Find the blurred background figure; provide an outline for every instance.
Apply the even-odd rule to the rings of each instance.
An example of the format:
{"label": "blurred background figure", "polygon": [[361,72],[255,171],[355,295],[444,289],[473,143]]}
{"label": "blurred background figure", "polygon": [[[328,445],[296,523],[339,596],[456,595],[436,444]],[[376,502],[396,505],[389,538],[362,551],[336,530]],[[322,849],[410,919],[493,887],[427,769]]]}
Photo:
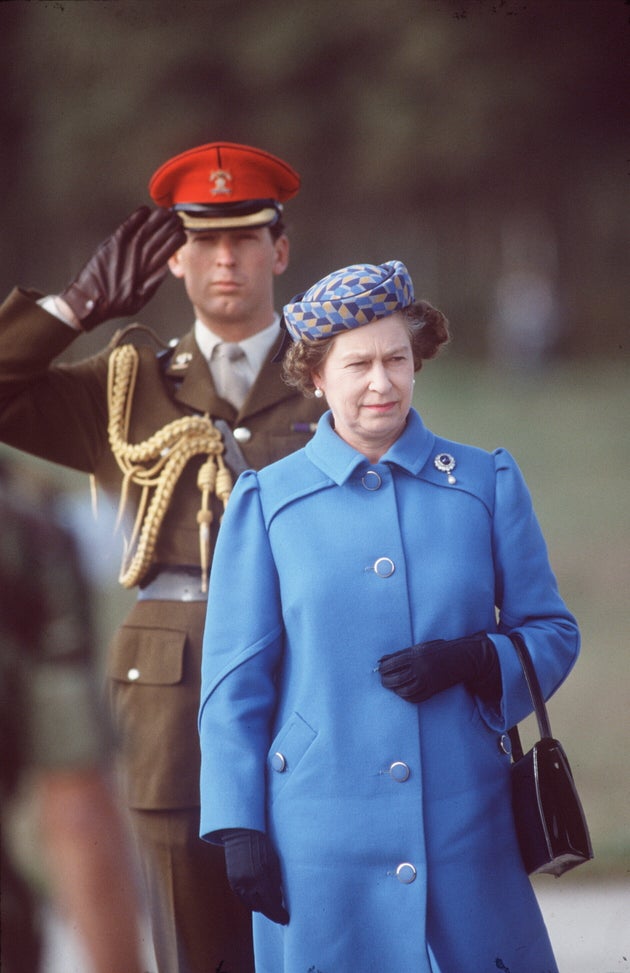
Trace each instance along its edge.
{"label": "blurred background figure", "polygon": [[40,965],[42,940],[40,916],[45,896],[38,893],[18,851],[12,819],[21,789],[32,779],[41,843],[31,852],[38,865],[41,858],[55,907],[75,928],[91,964],[90,973],[138,973],[142,968],[139,949],[138,902],[127,838],[110,779],[112,739],[100,705],[95,667],[90,594],[71,533],[55,522],[53,505],[35,512],[30,491],[16,479],[6,461],[0,458],[0,723],[3,752],[0,786],[2,800],[1,937],[0,967],[4,973],[36,973]]}
{"label": "blurred background figure", "polygon": [[489,328],[489,347],[495,362],[512,370],[520,370],[530,374],[545,369],[559,349],[561,323],[558,296],[558,262],[557,247],[550,222],[540,215],[530,214],[505,219],[502,229],[499,264],[501,268],[495,287],[494,309]]}

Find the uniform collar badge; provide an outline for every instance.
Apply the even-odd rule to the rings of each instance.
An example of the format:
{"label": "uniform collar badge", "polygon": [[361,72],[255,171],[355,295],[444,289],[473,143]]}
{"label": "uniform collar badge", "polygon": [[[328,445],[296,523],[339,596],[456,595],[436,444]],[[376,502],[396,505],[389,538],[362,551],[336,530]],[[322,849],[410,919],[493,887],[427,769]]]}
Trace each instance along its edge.
{"label": "uniform collar badge", "polygon": [[172,364],[172,369],[182,370],[187,368],[188,365],[192,359],[192,353],[188,352],[182,352],[177,354]]}

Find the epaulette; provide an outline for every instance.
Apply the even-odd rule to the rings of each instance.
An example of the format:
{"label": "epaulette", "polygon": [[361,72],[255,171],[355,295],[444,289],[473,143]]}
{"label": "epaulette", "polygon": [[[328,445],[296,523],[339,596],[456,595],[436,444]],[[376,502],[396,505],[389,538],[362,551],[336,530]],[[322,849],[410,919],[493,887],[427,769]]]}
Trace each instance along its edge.
{"label": "epaulette", "polygon": [[151,345],[158,349],[157,353],[158,357],[171,351],[171,346],[162,339],[149,327],[138,323],[133,323],[116,331],[109,343],[108,349],[111,350],[124,344],[131,344],[137,347],[143,345]]}

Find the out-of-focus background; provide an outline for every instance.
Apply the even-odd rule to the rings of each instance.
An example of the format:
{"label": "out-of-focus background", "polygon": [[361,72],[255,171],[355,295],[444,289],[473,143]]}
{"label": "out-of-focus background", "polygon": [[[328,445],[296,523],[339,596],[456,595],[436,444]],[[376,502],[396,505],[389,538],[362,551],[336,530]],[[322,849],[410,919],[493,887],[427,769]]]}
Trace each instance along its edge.
{"label": "out-of-focus background", "polygon": [[[146,202],[149,175],[168,157],[202,142],[223,139],[254,144],[284,157],[303,175],[302,191],[286,206],[293,262],[278,284],[278,305],[334,268],[350,263],[400,258],[409,266],[418,294],[447,312],[455,338],[450,349],[418,376],[416,404],[430,426],[443,435],[489,448],[502,444],[517,457],[530,485],[562,592],[581,624],[584,648],[577,667],[550,705],[552,725],[568,752],[592,829],[596,860],[561,880],[575,886],[627,878],[630,862],[630,760],[628,738],[630,608],[629,269],[630,235],[630,4],[620,0],[244,0],[41,0],[0,3],[1,131],[0,172],[3,224],[0,239],[0,288],[5,294],[16,283],[53,293],[69,280],[99,242],[136,206]],[[169,278],[139,317],[168,339],[192,324],[181,283]],[[117,559],[107,527],[95,563],[104,640],[129,598],[116,588]],[[73,517],[89,516],[86,479],[37,462],[28,469],[66,491]],[[68,357],[82,357],[102,346],[118,323],[107,324],[75,344]]]}

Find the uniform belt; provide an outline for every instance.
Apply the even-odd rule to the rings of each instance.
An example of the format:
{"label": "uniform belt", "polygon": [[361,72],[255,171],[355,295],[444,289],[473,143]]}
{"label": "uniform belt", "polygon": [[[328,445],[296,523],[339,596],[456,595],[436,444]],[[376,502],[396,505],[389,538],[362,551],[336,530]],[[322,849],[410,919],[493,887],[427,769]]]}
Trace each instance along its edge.
{"label": "uniform belt", "polygon": [[201,571],[197,568],[166,568],[160,570],[148,584],[138,590],[138,600],[157,600],[190,602],[207,600],[207,593],[201,590]]}

